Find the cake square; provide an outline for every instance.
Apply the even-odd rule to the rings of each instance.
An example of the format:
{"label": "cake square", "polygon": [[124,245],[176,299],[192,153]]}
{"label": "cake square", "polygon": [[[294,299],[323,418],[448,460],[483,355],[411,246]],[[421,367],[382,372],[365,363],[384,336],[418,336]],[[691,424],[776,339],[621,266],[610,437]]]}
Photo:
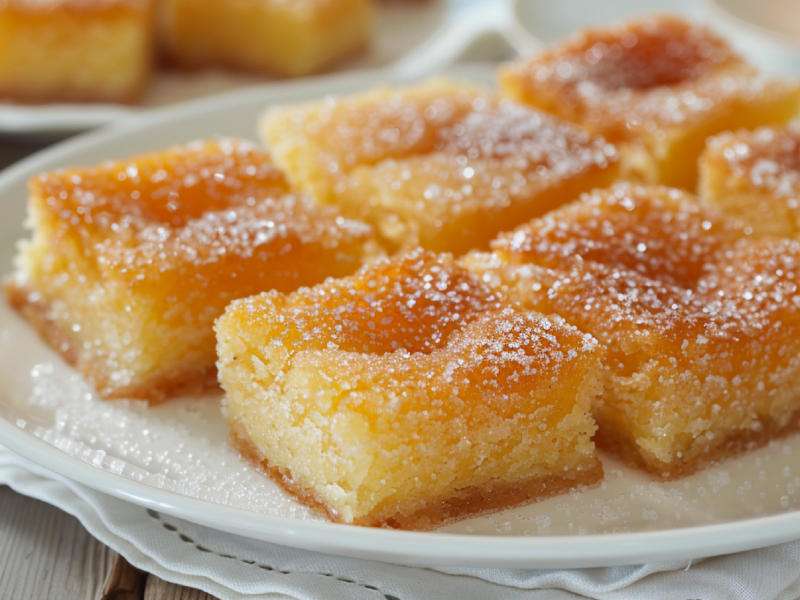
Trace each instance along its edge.
{"label": "cake square", "polygon": [[742,130],[724,133],[709,140],[700,161],[700,181],[699,192],[703,201],[734,216],[746,221],[756,235],[796,236],[800,231],[800,132],[797,128],[763,127],[752,131]]}
{"label": "cake square", "polygon": [[466,84],[440,79],[401,89],[388,88],[310,104],[280,107],[267,111],[261,121],[262,138],[274,153],[278,164],[286,170],[293,183],[321,202],[340,206],[344,213],[371,222],[388,244],[396,248],[417,246],[460,254],[476,247],[485,247],[498,232],[507,230],[562,203],[593,187],[609,185],[616,176],[617,153],[614,147],[601,138],[537,111],[497,98],[493,93]]}
{"label": "cake square", "polygon": [[0,98],[24,102],[135,102],[146,87],[151,68],[154,31],[152,0],[9,0],[0,4]]}
{"label": "cake square", "polygon": [[140,398],[154,402],[216,384],[214,320],[231,300],[273,288],[286,291],[321,281],[326,277],[352,273],[375,251],[371,228],[361,223],[345,220],[329,209],[317,207],[292,189],[266,153],[252,143],[230,138],[212,138],[94,167],[69,169],[41,174],[30,181],[29,220],[34,236],[21,244],[14,275],[5,285],[10,300],[35,326],[45,339],[85,376],[104,398]]}
{"label": "cake square", "polygon": [[448,256],[418,250],[364,267],[357,274],[286,294],[271,292],[233,302],[216,322],[220,380],[226,392],[224,407],[235,445],[305,503],[323,508],[334,521],[359,525],[428,530],[451,521],[522,504],[596,482],[603,475],[590,438],[596,429],[588,408],[600,389],[600,352],[594,339],[555,317],[547,317],[506,304]]}
{"label": "cake square", "polygon": [[211,2],[192,0],[163,0],[159,8],[159,34],[162,50],[167,58],[178,65],[191,67],[219,65],[252,71],[292,76],[306,75],[320,70],[369,45],[372,19],[372,3],[368,0],[222,0]]}
{"label": "cake square", "polygon": [[499,84],[504,94],[577,124],[619,146],[623,178],[680,187],[694,191],[697,185],[697,160],[704,147],[706,138],[726,130],[784,123],[797,114],[800,97],[800,81],[761,75],[733,51],[726,42],[706,27],[668,15],[650,15],[619,24],[585,30],[548,49],[505,65],[499,73]]}
{"label": "cake square", "polygon": [[694,472],[708,463],[797,428],[800,405],[800,299],[796,282],[800,276],[800,243],[793,240],[752,240],[744,225],[700,204],[693,195],[673,189],[620,184],[608,190],[595,191],[576,202],[500,237],[493,244],[493,253],[472,253],[463,262],[499,293],[546,314],[555,313],[596,337],[607,350],[604,391],[592,409],[598,424],[596,443],[665,480]]}

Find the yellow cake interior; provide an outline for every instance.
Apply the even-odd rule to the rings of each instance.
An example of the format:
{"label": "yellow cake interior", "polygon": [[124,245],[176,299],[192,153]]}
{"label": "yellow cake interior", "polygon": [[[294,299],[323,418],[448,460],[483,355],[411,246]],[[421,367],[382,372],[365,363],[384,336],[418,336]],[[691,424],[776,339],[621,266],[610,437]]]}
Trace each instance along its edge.
{"label": "yellow cake interior", "polygon": [[71,101],[116,102],[132,102],[138,100],[149,78],[153,53],[152,48],[154,36],[152,0],[73,0],[55,1],[9,0],[0,6],[0,98],[26,102]]}
{"label": "yellow cake interior", "polygon": [[253,71],[298,76],[314,73],[363,48],[370,42],[372,21],[372,4],[370,0],[275,0],[221,0],[213,2],[200,2],[193,0],[164,0],[160,6],[159,27],[162,50],[172,62],[186,66],[220,65]]}

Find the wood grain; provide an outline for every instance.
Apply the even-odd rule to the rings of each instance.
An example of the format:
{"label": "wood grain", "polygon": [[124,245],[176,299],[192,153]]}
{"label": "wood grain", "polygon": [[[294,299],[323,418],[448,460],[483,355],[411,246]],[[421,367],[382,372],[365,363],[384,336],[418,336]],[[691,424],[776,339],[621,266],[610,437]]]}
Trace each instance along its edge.
{"label": "wood grain", "polygon": [[117,554],[94,539],[74,517],[44,503],[18,494],[5,486],[0,486],[0,594],[3,598],[47,600],[52,599],[98,599]]}
{"label": "wood grain", "polygon": [[145,583],[147,578],[147,574],[131,565],[121,555],[117,555],[111,570],[106,579],[102,593],[101,600],[142,600],[144,596]]}
{"label": "wood grain", "polygon": [[217,600],[216,597],[201,591],[165,581],[151,574],[147,579],[147,583],[145,591],[144,600]]}

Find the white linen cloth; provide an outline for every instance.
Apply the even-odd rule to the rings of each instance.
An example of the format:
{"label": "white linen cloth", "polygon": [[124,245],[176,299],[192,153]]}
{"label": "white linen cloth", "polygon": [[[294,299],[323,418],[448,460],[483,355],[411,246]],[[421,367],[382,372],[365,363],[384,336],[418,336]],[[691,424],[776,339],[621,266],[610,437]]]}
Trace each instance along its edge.
{"label": "white linen cloth", "polygon": [[23,494],[47,502],[77,517],[91,534],[126,558],[130,563],[165,580],[201,589],[224,600],[286,599],[299,600],[557,600],[588,598],[604,600],[687,599],[793,600],[800,597],[800,541],[725,556],[700,560],[619,567],[584,569],[517,569],[438,567],[419,568],[327,555],[253,540],[221,532],[149,510],[90,489],[44,469],[0,446],[0,482]]}

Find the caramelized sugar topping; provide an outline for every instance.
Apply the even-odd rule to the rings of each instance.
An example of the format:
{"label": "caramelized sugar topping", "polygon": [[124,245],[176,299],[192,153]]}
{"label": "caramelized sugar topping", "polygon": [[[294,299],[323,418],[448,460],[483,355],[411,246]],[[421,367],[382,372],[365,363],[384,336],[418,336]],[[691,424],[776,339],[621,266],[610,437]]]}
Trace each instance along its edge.
{"label": "caramelized sugar topping", "polygon": [[153,268],[163,271],[188,263],[205,264],[220,260],[228,253],[246,257],[279,243],[270,253],[291,250],[291,242],[315,241],[334,249],[341,239],[366,237],[370,230],[365,225],[343,219],[329,209],[318,209],[306,198],[290,194],[289,184],[267,154],[249,142],[226,138],[203,141],[118,162],[110,162],[95,168],[75,169],[43,174],[31,181],[32,195],[43,200],[46,206],[78,230],[80,235],[98,251],[101,263],[126,270]]}
{"label": "caramelized sugar topping", "polygon": [[616,150],[601,138],[591,135],[586,131],[542,113],[504,100],[498,105],[470,112],[452,126],[444,128],[439,132],[434,149],[446,155],[460,157],[465,161],[484,158],[510,159],[510,165],[522,172],[535,170],[537,178],[547,179],[548,175],[562,177],[582,172],[589,165],[605,166],[616,159]]}
{"label": "caramelized sugar topping", "polygon": [[[751,336],[763,335],[769,328],[798,326],[800,312],[800,241],[792,239],[762,239],[757,241],[743,240],[720,256],[714,270],[699,284],[698,295],[708,300],[704,308],[713,318],[721,333],[730,327],[735,327]],[[775,351],[780,351],[780,344],[773,344]],[[769,339],[764,338],[763,343],[769,346]]]}
{"label": "caramelized sugar topping", "polygon": [[568,205],[514,231],[501,235],[493,244],[493,249],[506,253],[515,261],[524,262],[532,260],[538,264],[557,266],[576,260],[601,264],[613,268],[630,269],[645,276],[691,287],[703,273],[707,272],[709,260],[723,247],[744,236],[744,226],[698,204],[694,196],[673,188],[617,184],[611,188],[584,194],[580,202]]}
{"label": "caramelized sugar topping", "polygon": [[593,152],[605,153],[603,160],[608,161],[609,148],[603,142],[574,127],[533,110],[500,100],[490,92],[442,80],[432,82],[407,90],[380,90],[373,93],[341,98],[327,98],[320,108],[300,106],[278,125],[273,134],[279,144],[278,135],[288,127],[293,135],[313,139],[315,145],[321,145],[323,157],[331,161],[327,166],[330,175],[357,166],[374,165],[382,161],[439,152],[468,159],[483,157],[502,158],[521,154],[529,165],[546,165],[552,168],[561,163],[566,171],[574,164],[575,156],[584,158]]}
{"label": "caramelized sugar topping", "polygon": [[760,75],[729,48],[725,42],[705,27],[668,16],[651,16],[607,28],[584,31],[555,48],[504,66],[500,76],[501,84],[512,96],[582,125],[614,142],[640,136],[659,138],[662,128],[670,126],[682,127],[700,122],[732,102],[764,102],[792,92],[797,86],[791,82]]}
{"label": "caramelized sugar topping", "polygon": [[[280,143],[282,139],[309,138],[320,147],[322,160],[330,161],[327,166],[331,175],[358,165],[371,165],[388,158],[396,158],[432,151],[439,130],[453,123],[471,111],[484,109],[492,102],[490,93],[468,86],[454,87],[451,82],[437,80],[418,87],[410,94],[399,90],[383,89],[367,94],[340,98],[327,97],[319,108],[315,105],[301,106],[290,112],[287,119],[281,118],[271,135],[270,144]],[[272,116],[268,112],[266,121]]]}
{"label": "caramelized sugar topping", "polygon": [[800,184],[800,128],[784,128],[762,127],[751,132],[741,131],[734,133],[725,133],[711,139],[708,144],[708,153],[716,160],[723,160],[731,175],[745,180],[750,187],[767,189],[781,196],[796,195]]}
{"label": "caramelized sugar topping", "polygon": [[[417,250],[391,261],[385,260],[364,268],[353,276],[329,281],[312,288],[298,290],[285,305],[277,293],[273,299],[281,308],[281,320],[290,338],[304,338],[304,343],[321,348],[333,346],[345,351],[381,354],[401,349],[411,352],[427,353],[442,346],[453,331],[463,327],[484,311],[500,307],[498,298],[466,270],[454,265],[451,257]],[[259,319],[258,301],[254,299],[251,318]]]}
{"label": "caramelized sugar topping", "polygon": [[[498,240],[495,250],[518,266],[517,277],[528,280],[524,290],[533,291],[538,308],[569,314],[572,322],[608,342],[636,347],[651,331],[682,346],[674,357],[681,361],[687,343],[695,344],[699,338],[724,343],[747,336],[766,350],[773,345],[767,337],[759,341],[759,333],[784,324],[784,328],[799,322],[800,241],[769,239],[753,241],[739,225],[691,203],[691,196],[663,188],[651,188],[619,184],[608,191],[597,192],[545,218],[536,220]],[[644,202],[649,188],[652,198]]]}
{"label": "caramelized sugar topping", "polygon": [[[444,221],[457,219],[461,216],[482,213],[489,216],[511,205],[529,201],[540,191],[593,168],[604,169],[618,160],[616,149],[602,138],[590,135],[586,131],[542,113],[508,102],[503,103],[472,112],[436,133],[430,153],[394,160],[385,160],[374,167],[376,180],[382,185],[407,199],[397,208],[415,211],[422,220],[434,216]],[[472,247],[486,243],[481,240],[482,232],[471,232]],[[520,222],[522,218],[504,223],[506,229]],[[487,221],[486,227],[497,227]]]}
{"label": "caramelized sugar topping", "polygon": [[74,213],[86,228],[108,233],[121,216],[125,216],[125,226],[140,230],[154,223],[169,228],[178,228],[207,212],[225,209],[232,205],[245,204],[252,197],[251,204],[264,197],[282,195],[290,191],[289,185],[280,170],[275,167],[267,154],[249,142],[233,139],[199,141],[165,151],[139,156],[123,161],[105,163],[95,168],[64,170],[42,174],[32,181],[33,192],[47,198],[48,205]]}
{"label": "caramelized sugar topping", "polygon": [[565,84],[577,84],[587,81],[605,90],[627,89],[642,90],[697,80],[723,65],[735,59],[727,44],[705,27],[697,26],[676,18],[661,16],[645,18],[628,24],[615,25],[606,29],[587,30],[572,37],[557,51],[544,55],[554,60],[551,64],[539,67],[534,73],[535,77],[555,77]]}

